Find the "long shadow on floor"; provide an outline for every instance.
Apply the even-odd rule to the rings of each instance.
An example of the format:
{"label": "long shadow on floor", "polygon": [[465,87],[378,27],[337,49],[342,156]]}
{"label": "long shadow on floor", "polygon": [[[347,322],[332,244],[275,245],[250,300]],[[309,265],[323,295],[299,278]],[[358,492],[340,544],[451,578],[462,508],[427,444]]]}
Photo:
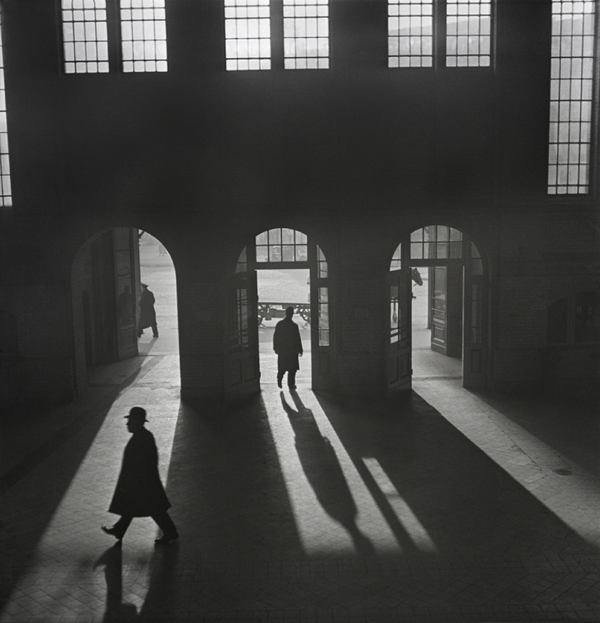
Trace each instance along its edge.
{"label": "long shadow on floor", "polygon": [[373,545],[365,535],[361,533],[356,523],[358,510],[338,459],[329,439],[321,434],[312,412],[304,406],[297,392],[291,392],[295,408],[291,407],[286,401],[284,392],[280,393],[282,405],[289,419],[295,435],[295,446],[305,475],[323,509],[346,529],[351,537],[357,553],[363,556],[372,556],[375,552]]}
{"label": "long shadow on floor", "polygon": [[[198,618],[209,612],[235,617],[242,613],[271,612],[269,619],[278,620],[275,612],[295,608],[333,609],[350,603],[412,608],[457,608],[478,603],[481,620],[499,620],[497,612],[522,607],[593,607],[600,602],[598,551],[577,535],[415,393],[403,407],[357,400],[349,403],[321,396],[315,404],[313,395],[299,393],[293,405],[282,402],[280,417],[288,418],[296,435],[296,448],[307,478],[323,508],[342,523],[355,522],[355,505],[336,456],[328,448],[314,413],[304,405],[320,405],[402,546],[402,554],[379,554],[361,559],[361,550],[317,561],[303,551],[262,397],[257,397],[239,408],[226,410],[182,408],[176,430],[167,487],[181,536],[176,559],[157,560],[148,595],[139,618],[166,620],[178,612]],[[412,533],[403,516],[397,516],[389,496],[369,470],[367,460],[376,461],[434,543],[437,553],[406,546]]]}
{"label": "long shadow on floor", "polygon": [[[0,495],[4,504],[0,525],[0,613],[10,598],[12,589],[33,560],[36,547],[92,445],[116,397],[156,364],[152,363],[127,374],[124,381],[96,397],[92,391],[83,399],[68,406],[77,416],[64,424],[17,463],[6,473],[2,475]],[[77,441],[70,452],[49,470],[35,469],[45,461],[52,460],[54,454],[63,444],[76,437]],[[24,419],[20,424],[26,428],[35,426],[35,422]],[[10,498],[13,486],[16,492],[15,501]],[[27,477],[35,470],[35,478]]]}
{"label": "long shadow on floor", "polygon": [[294,558],[303,558],[303,553],[293,519],[293,513],[262,401],[259,397],[243,405],[225,410],[209,405],[199,410],[182,404],[175,433],[167,484],[168,495],[173,505],[172,513],[185,546],[182,556],[185,561],[226,563],[230,562],[272,560],[283,553]]}
{"label": "long shadow on floor", "polygon": [[[508,555],[523,556],[529,559],[542,556],[547,560],[572,555],[598,555],[597,550],[583,540],[413,391],[410,400],[400,407],[355,400],[351,403],[318,396],[319,402],[343,444],[362,474],[366,474],[364,459],[368,457],[376,460],[397,491],[429,534],[442,557],[466,557],[481,556],[501,558]],[[390,511],[375,480],[367,475],[365,481],[388,516]]]}
{"label": "long shadow on floor", "polygon": [[595,475],[600,477],[600,456],[598,452],[600,445],[600,399],[596,396],[585,395],[566,397],[555,397],[548,393],[541,396],[537,394],[516,397],[500,394],[487,390],[480,390],[473,393],[487,404],[507,418],[545,443],[562,455],[585,468]]}

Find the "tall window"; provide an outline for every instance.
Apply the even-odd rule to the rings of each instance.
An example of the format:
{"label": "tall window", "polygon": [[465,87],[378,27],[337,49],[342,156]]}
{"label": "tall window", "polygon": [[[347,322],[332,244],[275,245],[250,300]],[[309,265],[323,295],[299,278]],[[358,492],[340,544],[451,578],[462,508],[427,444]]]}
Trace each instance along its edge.
{"label": "tall window", "polygon": [[269,0],[225,0],[226,70],[267,70],[271,68],[270,13],[270,7]]}
{"label": "tall window", "polygon": [[433,63],[433,0],[389,0],[388,5],[388,67],[431,67]]}
{"label": "tall window", "polygon": [[108,44],[106,0],[62,0],[63,45],[64,53],[64,67],[66,73],[104,73],[109,71],[108,54]]}
{"label": "tall window", "polygon": [[121,0],[121,26],[123,66],[123,72],[167,72],[167,48],[166,25],[165,0]]}
{"label": "tall window", "polygon": [[595,0],[581,0],[577,2],[552,0],[552,43],[548,187],[548,194],[583,194],[589,192],[589,181],[595,42]]}
{"label": "tall window", "polygon": [[329,69],[329,31],[328,0],[283,0],[284,50],[284,68],[289,69]]}
{"label": "tall window", "polygon": [[[5,90],[3,50],[2,33],[0,28],[0,205],[7,207],[12,206],[12,195],[10,175],[10,169],[8,144],[7,120]],[[0,26],[1,28],[1,11],[0,13]]]}
{"label": "tall window", "polygon": [[457,67],[490,66],[491,58],[491,0],[446,0],[446,66],[451,67]]}

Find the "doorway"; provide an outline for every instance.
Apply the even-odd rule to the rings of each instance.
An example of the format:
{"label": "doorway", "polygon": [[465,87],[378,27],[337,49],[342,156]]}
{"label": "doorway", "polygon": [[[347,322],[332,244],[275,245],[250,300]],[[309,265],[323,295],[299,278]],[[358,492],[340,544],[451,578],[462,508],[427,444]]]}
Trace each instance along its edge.
{"label": "doorway", "polygon": [[[74,362],[74,393],[79,394],[90,384],[94,384],[98,371],[118,362],[144,356],[179,354],[175,270],[170,256],[157,239],[135,228],[113,228],[95,234],[80,247],[74,257],[71,273],[72,291]],[[147,283],[155,298],[154,307],[161,336],[153,339],[152,330],[146,329],[139,338],[139,306],[141,282]]]}
{"label": "doorway", "polygon": [[462,306],[462,270],[448,270],[448,266],[422,267],[413,266],[411,270],[412,299],[412,379],[462,378],[462,343],[463,339]]}
{"label": "doorway", "polygon": [[311,335],[310,324],[311,320],[310,299],[310,269],[258,269],[257,274],[259,346],[259,358],[261,386],[277,383],[277,357],[273,350],[273,336],[276,324],[284,318],[286,308],[290,306],[294,308],[293,321],[298,325],[304,354],[299,360],[300,368],[296,375],[296,385],[310,386],[312,376],[311,353]]}
{"label": "doorway", "polygon": [[[330,311],[331,299],[328,262],[321,248],[303,232],[287,228],[274,228],[254,236],[242,250],[237,260],[235,273],[230,276],[228,291],[227,358],[225,368],[227,393],[231,397],[242,396],[260,391],[261,383],[270,383],[277,376],[274,372],[275,358],[270,363],[267,357],[272,351],[268,326],[274,327],[273,320],[284,313],[286,302],[304,310],[294,318],[302,321],[300,328],[305,330],[303,338],[310,345],[300,363],[304,377],[313,389],[327,389],[334,384],[331,346],[332,340],[332,327],[330,323]],[[259,277],[263,294],[259,297]],[[308,304],[300,303],[307,295]],[[265,356],[261,362],[261,349]],[[265,303],[277,303],[269,307]]]}
{"label": "doorway", "polygon": [[460,230],[444,225],[432,225],[413,231],[407,239],[397,247],[390,264],[389,283],[390,316],[387,367],[387,384],[390,391],[404,391],[410,389],[413,378],[462,378],[464,387],[482,387],[486,381],[487,341],[487,304],[488,292],[482,257],[474,242]]}
{"label": "doorway", "polygon": [[[179,354],[178,318],[177,311],[177,293],[175,268],[171,257],[163,243],[147,232],[138,231],[140,284],[146,284],[148,290],[152,291],[155,301],[154,305],[158,332],[158,338],[154,338],[152,328],[146,328],[142,330],[142,334],[138,339],[138,350],[140,355]],[[140,311],[138,306],[138,324]],[[138,335],[140,330],[138,326]]]}

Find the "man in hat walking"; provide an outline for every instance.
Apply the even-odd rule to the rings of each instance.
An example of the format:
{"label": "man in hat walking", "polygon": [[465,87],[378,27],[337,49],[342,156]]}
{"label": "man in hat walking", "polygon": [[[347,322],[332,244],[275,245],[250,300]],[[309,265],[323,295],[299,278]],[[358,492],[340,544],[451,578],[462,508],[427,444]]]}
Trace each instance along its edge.
{"label": "man in hat walking", "polygon": [[149,290],[147,284],[141,282],[142,291],[141,291],[139,304],[140,311],[138,327],[138,338],[141,337],[145,328],[152,328],[154,338],[158,338],[157,322],[155,308],[154,309],[155,299],[154,294]]}
{"label": "man in hat walking", "polygon": [[294,308],[290,306],[286,310],[284,319],[278,322],[275,328],[273,339],[273,348],[278,356],[278,368],[277,379],[278,387],[282,388],[282,381],[286,371],[288,374],[288,385],[291,390],[296,389],[295,381],[296,373],[299,369],[299,364],[298,357],[303,355],[303,348],[298,326],[292,319],[294,312]]}
{"label": "man in hat walking", "polygon": [[159,545],[168,544],[179,537],[177,530],[167,511],[171,506],[159,476],[158,465],[158,454],[153,434],[145,428],[146,418],[146,410],[140,407],[133,407],[127,417],[127,429],[132,435],[124,450],[122,465],[115,492],[109,508],[109,512],[122,516],[112,527],[102,526],[103,531],[121,541],[133,518],[150,516],[157,524],[164,534],[154,542]]}

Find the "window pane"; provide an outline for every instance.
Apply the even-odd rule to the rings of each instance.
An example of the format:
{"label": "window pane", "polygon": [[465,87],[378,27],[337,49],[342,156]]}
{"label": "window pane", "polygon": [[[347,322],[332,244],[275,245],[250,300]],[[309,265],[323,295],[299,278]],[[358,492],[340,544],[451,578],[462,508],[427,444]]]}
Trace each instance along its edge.
{"label": "window pane", "polygon": [[388,67],[431,67],[433,58],[433,0],[388,0]]}
{"label": "window pane", "polygon": [[86,6],[86,10],[70,10],[75,8],[83,8],[83,5],[76,7],[71,0],[62,0],[63,61],[65,73],[108,73],[108,63],[97,63],[98,59],[106,60],[106,44],[107,36],[106,13],[106,0],[98,0]]}
{"label": "window pane", "polygon": [[284,16],[283,24],[284,36],[284,68],[289,69],[327,69],[329,65],[329,29],[328,2],[324,0],[283,0]]}
{"label": "window pane", "polygon": [[446,67],[485,67],[490,66],[491,62],[490,52],[491,48],[491,0],[447,0],[446,9]]}
{"label": "window pane", "polygon": [[[124,72],[162,72],[167,71],[167,60],[166,21],[164,8],[164,0],[121,0],[121,39]],[[132,58],[137,62],[129,62]]]}
{"label": "window pane", "polygon": [[548,176],[548,194],[584,194],[589,192],[589,163],[587,156],[591,141],[588,129],[591,123],[594,69],[594,28],[590,27],[594,20],[595,4],[594,0],[581,0],[577,2],[568,2],[564,0],[552,0],[552,26],[550,112]]}
{"label": "window pane", "polygon": [[[7,121],[4,74],[4,56],[2,52],[0,55],[0,101],[1,105],[0,110],[0,206],[8,207],[12,205],[12,199],[10,173],[10,167],[8,147]],[[3,45],[1,28],[0,30],[0,52]],[[1,25],[2,12],[0,9],[0,27]]]}
{"label": "window pane", "polygon": [[267,70],[271,69],[270,9],[269,4],[259,0],[226,0],[225,5],[226,67],[227,71]]}

